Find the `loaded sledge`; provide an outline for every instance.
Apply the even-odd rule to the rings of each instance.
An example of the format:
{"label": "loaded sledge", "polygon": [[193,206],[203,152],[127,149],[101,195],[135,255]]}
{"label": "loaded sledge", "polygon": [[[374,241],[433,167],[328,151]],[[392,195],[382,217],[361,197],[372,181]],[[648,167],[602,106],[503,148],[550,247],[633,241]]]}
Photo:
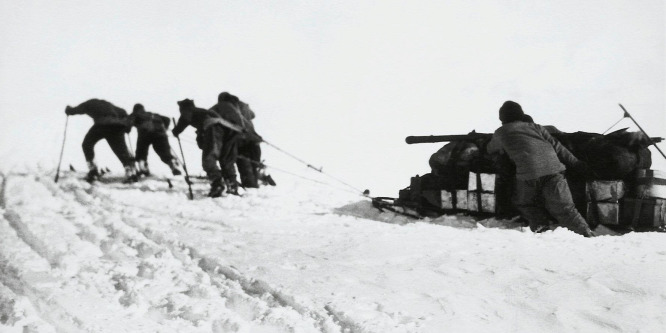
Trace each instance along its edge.
{"label": "loaded sledge", "polygon": [[[565,174],[576,207],[592,228],[601,224],[617,231],[639,231],[664,230],[666,225],[666,172],[650,169],[653,161],[648,147],[664,139],[657,137],[649,137],[643,132],[630,132],[625,128],[606,135],[586,132],[564,133],[551,126],[545,126],[550,134],[580,160],[585,161],[592,171],[584,174],[568,169]],[[407,144],[449,142],[431,155],[429,162],[432,172],[412,177],[408,186],[400,190],[397,198],[373,198],[373,205],[380,210],[388,210],[414,218],[437,217],[442,215],[463,214],[484,218],[493,217],[511,219],[520,215],[512,202],[513,186],[515,179],[515,166],[505,155],[487,154],[486,147],[493,134],[472,132],[465,135],[413,136],[406,137]]]}

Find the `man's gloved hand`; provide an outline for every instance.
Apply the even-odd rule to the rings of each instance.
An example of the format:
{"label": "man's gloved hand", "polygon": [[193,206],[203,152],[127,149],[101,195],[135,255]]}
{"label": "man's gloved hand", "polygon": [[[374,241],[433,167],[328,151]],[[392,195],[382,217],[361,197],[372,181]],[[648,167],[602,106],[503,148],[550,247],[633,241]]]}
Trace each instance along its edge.
{"label": "man's gloved hand", "polygon": [[588,228],[583,234],[583,236],[587,238],[596,237],[596,235],[592,230]]}
{"label": "man's gloved hand", "polygon": [[73,108],[70,106],[66,106],[66,107],[65,111],[66,115],[73,115]]}
{"label": "man's gloved hand", "polygon": [[175,129],[171,131],[174,137],[178,138],[179,133],[176,133],[175,130]]}

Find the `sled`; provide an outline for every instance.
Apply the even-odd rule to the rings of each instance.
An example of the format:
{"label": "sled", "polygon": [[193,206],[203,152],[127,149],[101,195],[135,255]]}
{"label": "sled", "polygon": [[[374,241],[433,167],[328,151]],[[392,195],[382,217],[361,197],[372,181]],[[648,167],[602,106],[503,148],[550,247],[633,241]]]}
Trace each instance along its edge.
{"label": "sled", "polygon": [[[663,140],[622,129],[606,135],[583,132],[568,133],[558,132],[552,134],[578,158],[588,163],[596,173],[584,176],[567,171],[566,176],[576,207],[583,216],[587,217],[590,226],[604,225],[615,231],[623,232],[634,231],[664,231],[666,227],[666,172],[649,169],[652,162],[648,146]],[[405,139],[408,144],[431,142],[450,142],[431,156],[429,163],[432,169],[430,173],[411,177],[409,186],[399,190],[398,198],[382,197],[373,199],[373,206],[381,210],[386,210],[417,219],[427,217],[435,218],[444,215],[463,214],[482,217],[496,217],[502,219],[511,219],[520,215],[511,201],[516,168],[511,164],[484,151],[493,134],[471,132],[466,135],[420,136],[410,136]]]}

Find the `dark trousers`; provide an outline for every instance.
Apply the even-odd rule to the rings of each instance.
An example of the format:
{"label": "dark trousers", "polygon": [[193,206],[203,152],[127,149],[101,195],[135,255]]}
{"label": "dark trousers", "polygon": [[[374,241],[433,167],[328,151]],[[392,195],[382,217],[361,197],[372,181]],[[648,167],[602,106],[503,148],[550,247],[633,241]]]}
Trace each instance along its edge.
{"label": "dark trousers", "polygon": [[237,132],[225,128],[219,124],[215,124],[208,127],[204,132],[202,146],[202,167],[212,182],[222,177],[227,180],[236,180],[236,174],[235,165],[238,153],[238,141],[239,137]]}
{"label": "dark trousers", "polygon": [[108,143],[114,153],[119,159],[124,166],[133,165],[134,160],[126,145],[125,136],[125,126],[119,125],[93,125],[85,136],[82,145],[83,150],[86,161],[92,161],[94,158],[94,147],[98,141],[105,139]]}
{"label": "dark trousers", "polygon": [[167,164],[170,164],[173,158],[170,145],[166,133],[138,131],[138,134],[136,152],[136,160],[142,160],[146,161],[148,156],[150,146],[152,145],[154,150],[162,161]]}
{"label": "dark trousers", "polygon": [[261,151],[260,144],[257,142],[246,141],[238,146],[238,155],[244,158],[238,158],[236,164],[240,175],[241,183],[244,187],[254,188],[258,188],[259,168],[261,161]]}
{"label": "dark trousers", "polygon": [[576,209],[571,194],[568,184],[562,173],[558,173],[529,180],[517,180],[514,201],[522,216],[528,220],[533,231],[549,226],[553,218],[561,225],[579,234],[584,234],[589,228],[588,224]]}

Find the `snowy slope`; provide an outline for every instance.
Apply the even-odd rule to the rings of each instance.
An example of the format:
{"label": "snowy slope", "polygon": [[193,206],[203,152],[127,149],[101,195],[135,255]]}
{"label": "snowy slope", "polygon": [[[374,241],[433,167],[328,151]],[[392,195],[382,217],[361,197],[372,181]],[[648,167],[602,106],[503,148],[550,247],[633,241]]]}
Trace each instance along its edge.
{"label": "snowy slope", "polygon": [[185,181],[176,178],[171,189],[165,181],[153,178],[130,186],[111,181],[90,185],[80,180],[83,174],[65,173],[55,185],[52,173],[36,171],[23,174],[9,173],[2,176],[0,231],[0,332],[481,332],[597,332],[620,331],[663,332],[666,328],[666,234],[640,233],[586,239],[563,229],[536,235],[508,221],[487,220],[478,222],[466,216],[450,216],[417,222],[373,209],[367,199],[310,182],[293,179],[278,179],[279,186],[248,190],[243,197],[206,198],[207,184],[201,180],[194,183],[195,200],[187,201]]}

